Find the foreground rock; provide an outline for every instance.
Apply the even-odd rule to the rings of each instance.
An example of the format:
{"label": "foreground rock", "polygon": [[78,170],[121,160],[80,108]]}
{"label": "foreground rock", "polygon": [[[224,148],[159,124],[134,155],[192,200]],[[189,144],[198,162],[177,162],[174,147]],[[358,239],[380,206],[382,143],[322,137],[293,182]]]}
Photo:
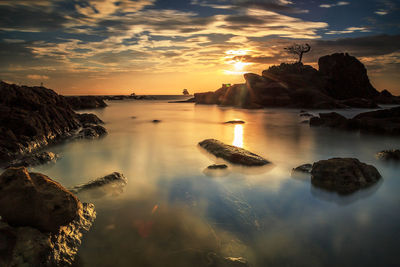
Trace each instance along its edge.
{"label": "foreground rock", "polygon": [[0,266],[63,266],[72,264],[81,242],[82,234],[90,229],[96,215],[93,204],[82,203],[70,192],[48,177],[38,173],[28,173],[27,169],[23,167],[10,168],[0,175],[0,262]]}
{"label": "foreground rock", "polygon": [[393,135],[400,135],[400,107],[394,107],[396,108],[386,109],[376,111],[361,113],[350,119],[348,119],[343,116],[339,114],[334,112],[330,113],[323,113],[319,114],[319,117],[315,117],[311,118],[310,122],[310,126],[322,126],[340,129],[345,130],[358,130],[364,133],[386,134]]}
{"label": "foreground rock", "polygon": [[377,152],[377,157],[380,159],[388,161],[400,161],[400,150],[398,149],[395,149],[391,150],[385,150],[378,153]]}
{"label": "foreground rock", "polygon": [[58,230],[60,226],[69,224],[77,216],[77,211],[81,208],[81,204],[77,198],[59,184],[48,177],[38,173],[28,173],[27,169],[22,166],[17,168],[10,168],[0,175],[0,215],[4,221],[13,226],[30,226],[38,229],[43,232],[54,232]]}
{"label": "foreground rock", "polygon": [[115,172],[111,174],[97,179],[96,179],[85,184],[76,186],[70,189],[71,192],[76,193],[80,193],[84,191],[100,188],[104,186],[108,186],[119,187],[117,188],[123,187],[127,184],[127,180],[123,174],[118,172]]}
{"label": "foreground rock", "polygon": [[199,145],[209,152],[217,157],[222,158],[232,163],[237,164],[248,166],[262,166],[271,163],[263,158],[259,156],[244,149],[238,147],[225,144],[224,143],[214,139],[207,139],[199,143]]}
{"label": "foreground rock", "polygon": [[104,98],[100,96],[64,96],[69,105],[75,110],[94,109],[107,107],[107,105],[104,101]]}
{"label": "foreground rock", "polygon": [[352,193],[362,188],[368,187],[376,183],[382,177],[374,166],[363,163],[354,158],[331,158],[333,159],[319,161],[313,164],[311,172],[311,181],[313,185],[330,191],[334,191],[340,194],[347,194]]}
{"label": "foreground rock", "polygon": [[84,125],[93,124],[95,125],[104,124],[104,122],[94,114],[90,113],[80,113],[82,114],[77,114],[77,117],[81,124]]}
{"label": "foreground rock", "polygon": [[8,167],[18,167],[22,166],[24,167],[35,166],[44,164],[55,163],[57,160],[59,156],[56,154],[52,152],[38,152],[36,153],[30,154],[14,161],[12,161]]}
{"label": "foreground rock", "polygon": [[244,74],[245,84],[225,85],[213,92],[198,93],[194,95],[196,104],[214,104],[247,108],[278,107],[287,107],[317,109],[326,109],[356,107],[361,108],[376,108],[378,103],[400,103],[399,98],[392,96],[388,91],[380,93],[371,85],[364,65],[354,57],[341,53],[337,53],[319,58],[319,70],[301,63],[289,64],[282,63],[278,66],[273,66],[263,71],[261,75],[250,73]]}

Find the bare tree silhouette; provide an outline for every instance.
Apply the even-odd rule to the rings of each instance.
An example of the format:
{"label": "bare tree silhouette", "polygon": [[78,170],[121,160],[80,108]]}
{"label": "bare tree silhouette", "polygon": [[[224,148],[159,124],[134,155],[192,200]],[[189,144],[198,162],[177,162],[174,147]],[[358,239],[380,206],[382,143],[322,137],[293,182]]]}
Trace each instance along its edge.
{"label": "bare tree silhouette", "polygon": [[300,63],[302,62],[303,54],[308,52],[311,50],[311,46],[310,45],[306,43],[307,44],[294,44],[288,47],[284,48],[288,53],[298,55],[299,57],[298,63]]}

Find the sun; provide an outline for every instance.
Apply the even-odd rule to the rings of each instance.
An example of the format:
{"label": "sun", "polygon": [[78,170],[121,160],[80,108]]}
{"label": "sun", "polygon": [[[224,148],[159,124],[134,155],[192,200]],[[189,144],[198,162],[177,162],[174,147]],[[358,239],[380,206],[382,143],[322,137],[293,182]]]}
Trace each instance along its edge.
{"label": "sun", "polygon": [[239,61],[238,60],[235,64],[234,62],[234,67],[236,71],[242,71],[247,64],[243,62]]}

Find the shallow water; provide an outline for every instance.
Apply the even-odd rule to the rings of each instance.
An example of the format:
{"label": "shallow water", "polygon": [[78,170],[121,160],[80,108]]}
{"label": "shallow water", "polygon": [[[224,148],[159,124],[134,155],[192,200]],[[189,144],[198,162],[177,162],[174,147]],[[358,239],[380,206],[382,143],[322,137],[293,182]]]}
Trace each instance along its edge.
{"label": "shallow water", "polygon": [[[399,166],[382,163],[375,158],[375,153],[384,149],[400,147],[400,139],[338,131],[325,128],[310,128],[299,115],[299,110],[280,109],[246,110],[161,101],[111,101],[106,109],[92,111],[105,121],[110,135],[102,139],[93,141],[75,141],[48,148],[62,156],[58,163],[31,169],[46,174],[68,187],[117,171],[122,172],[129,181],[123,192],[108,191],[79,194],[82,201],[95,203],[98,216],[93,227],[83,240],[77,265],[82,266],[213,266],[213,255],[246,258],[252,266],[398,266],[398,248],[400,244],[400,187]],[[308,177],[291,178],[291,169],[298,165],[332,157],[355,157],[378,168],[383,177],[383,181],[372,187],[347,196],[341,196],[313,187]],[[265,168],[240,168],[232,166],[218,176],[203,171],[207,166],[220,161],[215,159],[198,147],[198,142],[208,138],[213,138],[245,148],[268,159],[273,164]],[[227,125],[222,122],[239,118],[247,122],[242,125]],[[360,110],[349,110],[341,112],[350,117]],[[152,119],[160,119],[160,123],[152,123]]]}

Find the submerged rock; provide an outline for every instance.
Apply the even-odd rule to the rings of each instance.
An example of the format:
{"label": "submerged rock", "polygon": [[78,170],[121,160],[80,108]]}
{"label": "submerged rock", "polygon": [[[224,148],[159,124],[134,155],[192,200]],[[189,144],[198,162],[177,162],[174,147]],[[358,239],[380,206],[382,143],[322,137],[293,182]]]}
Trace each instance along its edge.
{"label": "submerged rock", "polygon": [[127,184],[127,180],[123,174],[118,172],[114,172],[114,173],[108,175],[88,182],[88,183],[81,185],[76,186],[70,189],[71,192],[76,193],[80,193],[80,192],[98,188],[109,185],[118,187],[122,187],[126,185]]}
{"label": "submerged rock", "polygon": [[52,152],[39,152],[31,154],[30,154],[14,161],[12,161],[8,167],[18,167],[23,166],[25,167],[34,166],[51,163],[55,163],[58,159],[58,155]]}
{"label": "submerged rock", "polygon": [[37,173],[29,173],[25,167],[19,167],[17,168],[9,168],[0,175],[0,215],[4,221],[13,226],[28,226],[36,228],[43,232],[53,232],[58,231],[59,227],[70,223],[76,216],[78,211],[81,207],[81,203],[74,195],[59,184],[43,174]]}
{"label": "submerged rock", "polygon": [[362,188],[368,187],[376,183],[382,177],[374,166],[363,163],[354,158],[331,158],[333,159],[319,161],[313,164],[311,172],[311,181],[313,185],[330,191],[334,191],[340,194],[348,194],[356,191]]}
{"label": "submerged rock", "polygon": [[385,150],[378,153],[377,152],[377,157],[380,159],[390,161],[400,161],[400,150],[398,149],[395,149],[391,150]]}
{"label": "submerged rock", "polygon": [[225,164],[214,164],[209,166],[208,165],[207,169],[225,169],[229,167]]}
{"label": "submerged rock", "polygon": [[245,124],[245,121],[239,120],[233,120],[229,121],[226,121],[225,124]]}
{"label": "submerged rock", "polygon": [[244,149],[238,147],[225,144],[222,142],[215,139],[207,139],[199,143],[199,145],[209,152],[217,157],[222,158],[232,163],[237,164],[249,166],[262,166],[271,162],[259,156]]}

